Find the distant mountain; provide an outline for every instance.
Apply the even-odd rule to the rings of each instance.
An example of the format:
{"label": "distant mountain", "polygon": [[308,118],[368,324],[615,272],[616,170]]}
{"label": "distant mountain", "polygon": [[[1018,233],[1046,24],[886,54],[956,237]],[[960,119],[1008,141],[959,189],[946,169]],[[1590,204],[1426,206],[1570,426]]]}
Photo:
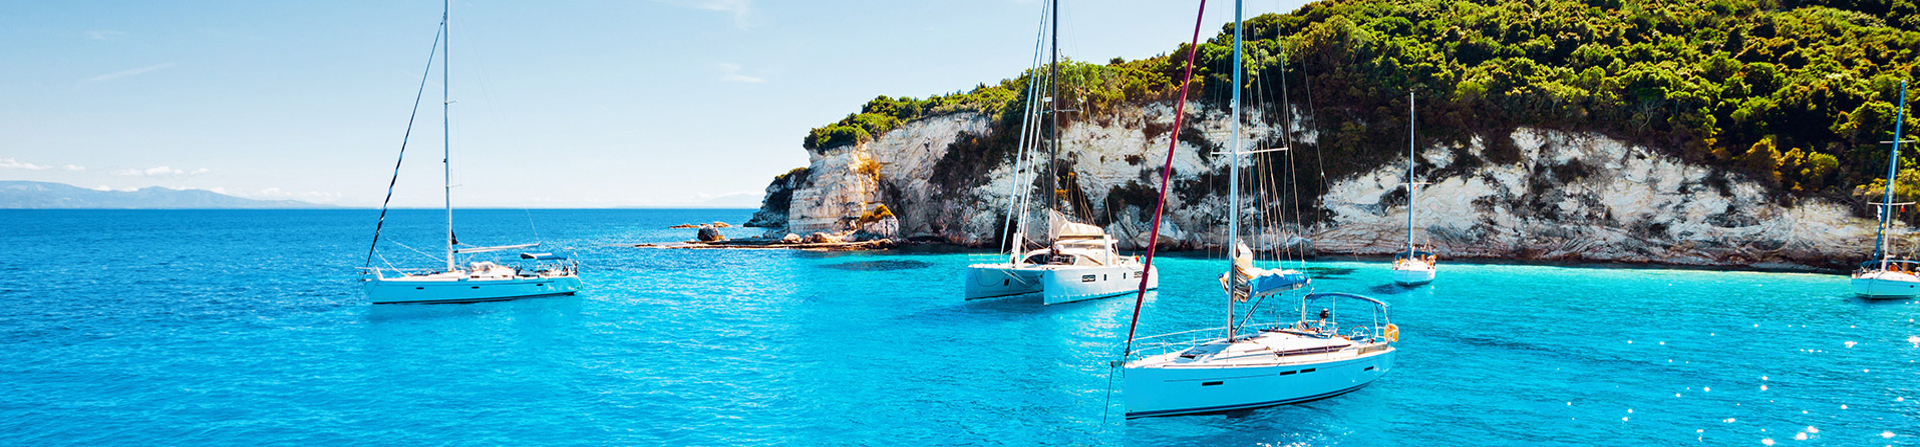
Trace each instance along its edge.
{"label": "distant mountain", "polygon": [[25,181],[0,181],[0,209],[216,209],[329,208],[333,206],[290,200],[252,200],[196,189],[177,190],[159,187],[149,187],[131,191],[100,191],[60,183]]}

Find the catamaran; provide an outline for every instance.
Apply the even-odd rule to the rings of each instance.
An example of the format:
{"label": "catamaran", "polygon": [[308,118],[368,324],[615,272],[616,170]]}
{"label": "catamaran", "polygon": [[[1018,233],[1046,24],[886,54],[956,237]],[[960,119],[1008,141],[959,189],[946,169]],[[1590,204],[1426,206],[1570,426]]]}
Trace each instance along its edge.
{"label": "catamaran", "polygon": [[1051,185],[1059,183],[1055,165],[1059,144],[1059,110],[1053,98],[1059,98],[1058,0],[1049,3],[1052,12],[1042,14],[1051,19],[1053,32],[1048,79],[1051,84],[1046,100],[1041,100],[1038,76],[1030,76],[1027,106],[1009,199],[1009,212],[1005,227],[1010,235],[1003,262],[970,265],[966,270],[965,295],[967,300],[1040,295],[1044,304],[1057,304],[1123,295],[1136,289],[1136,284],[1144,277],[1149,289],[1157,288],[1158,275],[1133,258],[1120,253],[1115,239],[1098,226],[1076,222],[1057,209],[1058,201],[1048,188],[1048,247],[1029,250],[1026,244],[1026,207],[1032,192],[1021,190],[1032,181],[1022,176],[1027,149],[1042,142],[1041,126],[1029,126],[1047,114],[1049,143],[1048,171]]}
{"label": "catamaran", "polygon": [[[447,132],[443,150],[443,162],[446,236],[444,269],[420,269],[381,268],[372,266],[388,207],[383,203],[373,242],[369,249],[362,282],[372,304],[394,304],[461,303],[504,300],[540,296],[571,295],[581,289],[582,283],[577,274],[577,264],[564,256],[550,253],[521,253],[519,259],[535,263],[528,266],[511,266],[489,261],[473,261],[462,266],[457,256],[537,248],[539,243],[493,246],[463,246],[455,236],[451,196],[450,143],[450,94],[447,52],[450,39],[450,2],[448,0],[436,38],[442,63],[443,83],[443,132]],[[401,168],[398,160],[386,195],[389,202]],[[400,160],[404,161],[405,141],[403,137]],[[423,74],[421,92],[425,88],[427,76]],[[430,53],[427,72],[431,73],[432,57]],[[407,134],[411,133],[412,121],[410,117]],[[419,97],[417,93],[415,108],[417,114]]]}
{"label": "catamaran", "polygon": [[[1239,140],[1240,88],[1233,88],[1233,142],[1230,146],[1228,247],[1232,247],[1227,272],[1219,278],[1226,295],[1228,325],[1223,328],[1198,330],[1134,339],[1130,328],[1124,360],[1126,417],[1133,418],[1219,412],[1317,400],[1357,390],[1375,381],[1392,368],[1398,329],[1389,319],[1388,304],[1372,298],[1344,293],[1311,293],[1309,276],[1297,270],[1255,268],[1253,251],[1239,241],[1240,200],[1238,174],[1243,154]],[[1247,324],[1265,298],[1305,289],[1297,322],[1285,324],[1278,322]],[[1187,94],[1184,81],[1166,168],[1162,174],[1160,207],[1164,209],[1166,186]],[[1239,1],[1236,1],[1234,67],[1242,67],[1242,24]],[[1243,317],[1235,312],[1235,303],[1257,299]],[[1339,302],[1359,302],[1363,311],[1340,310]],[[1134,326],[1145,294],[1143,289],[1135,304]],[[1241,86],[1241,69],[1233,74],[1234,87]],[[1193,61],[1189,53],[1186,79],[1191,77]],[[1152,264],[1154,251],[1149,248],[1147,264]],[[1200,27],[1197,20],[1194,39],[1196,44]],[[1156,211],[1155,230],[1162,212]]]}
{"label": "catamaran", "polygon": [[1899,162],[1899,146],[1902,141],[1901,125],[1904,119],[1906,83],[1902,80],[1900,99],[1889,161],[1883,201],[1876,204],[1879,208],[1879,223],[1876,239],[1874,259],[1864,263],[1852,274],[1851,287],[1857,295],[1868,298],[1910,298],[1920,294],[1920,262],[1894,259],[1889,247],[1890,241],[1887,233],[1894,220],[1895,207],[1913,204],[1912,202],[1894,203],[1896,172]]}
{"label": "catamaran", "polygon": [[1394,282],[1401,285],[1420,285],[1429,283],[1435,279],[1438,258],[1432,253],[1419,250],[1414,241],[1414,215],[1418,184],[1414,180],[1414,159],[1417,146],[1416,135],[1414,131],[1414,95],[1409,93],[1409,131],[1410,137],[1407,176],[1408,203],[1407,244],[1406,251],[1396,255],[1392,265],[1392,273]]}

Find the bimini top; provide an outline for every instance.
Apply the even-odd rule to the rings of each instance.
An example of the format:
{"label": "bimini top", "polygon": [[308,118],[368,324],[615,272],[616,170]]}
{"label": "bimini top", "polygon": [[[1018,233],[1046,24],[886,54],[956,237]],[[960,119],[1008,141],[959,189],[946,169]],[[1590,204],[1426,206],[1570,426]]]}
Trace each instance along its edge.
{"label": "bimini top", "polygon": [[[1412,257],[1424,257],[1435,256],[1433,253],[1426,251],[1416,251],[1412,252]],[[1404,259],[1408,257],[1408,253],[1404,252],[1396,253],[1396,259]]]}

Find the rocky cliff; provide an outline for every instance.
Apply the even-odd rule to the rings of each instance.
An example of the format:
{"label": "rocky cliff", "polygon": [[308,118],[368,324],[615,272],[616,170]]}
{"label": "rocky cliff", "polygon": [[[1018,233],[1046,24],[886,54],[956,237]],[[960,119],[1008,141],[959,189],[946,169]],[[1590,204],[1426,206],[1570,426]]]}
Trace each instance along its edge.
{"label": "rocky cliff", "polygon": [[[1710,265],[1723,264],[1775,269],[1843,269],[1869,256],[1873,239],[1873,221],[1855,217],[1846,206],[1818,198],[1782,204],[1759,183],[1728,171],[1689,163],[1651,148],[1592,133],[1521,127],[1508,133],[1476,137],[1463,144],[1433,144],[1419,149],[1417,177],[1428,184],[1417,191],[1415,239],[1444,257]],[[911,121],[870,141],[811,150],[810,166],[775,179],[751,225],[771,228],[770,233],[828,231],[848,228],[849,221],[883,203],[898,215],[901,237],[981,247],[998,244],[1014,172],[1012,153],[983,157],[978,140],[996,137],[992,118],[972,113],[954,113]],[[1386,255],[1404,248],[1408,212],[1404,157],[1345,178],[1312,178],[1314,157],[1339,157],[1296,150],[1292,177],[1274,167],[1284,151],[1246,162],[1250,196],[1260,199],[1242,211],[1275,224],[1254,226],[1248,231],[1262,248],[1305,247],[1321,255]],[[1070,211],[1107,228],[1130,248],[1144,247],[1157,180],[1173,124],[1170,103],[1118,108],[1108,115],[1074,123],[1062,131],[1063,196]],[[1183,249],[1217,248],[1225,238],[1227,157],[1212,156],[1230,141],[1228,113],[1195,103],[1188,107],[1194,119],[1182,136],[1174,160],[1174,186],[1162,232],[1162,247]],[[1241,124],[1243,150],[1279,142],[1267,119],[1248,119]],[[1265,189],[1257,185],[1286,183],[1325,182],[1325,195],[1292,199],[1286,187]],[[1314,147],[1314,131],[1295,132],[1294,146]],[[955,179],[954,172],[979,174]]]}

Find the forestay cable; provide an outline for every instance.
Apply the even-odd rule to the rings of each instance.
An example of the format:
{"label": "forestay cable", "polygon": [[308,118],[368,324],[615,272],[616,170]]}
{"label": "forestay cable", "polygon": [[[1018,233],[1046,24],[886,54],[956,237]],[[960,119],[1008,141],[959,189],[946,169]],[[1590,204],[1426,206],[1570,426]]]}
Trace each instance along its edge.
{"label": "forestay cable", "polygon": [[440,41],[446,29],[445,17],[437,30],[434,42],[431,48],[427,66],[423,73],[422,80],[416,94],[416,98],[403,139],[392,177],[385,197],[382,204],[379,219],[376,225],[376,230],[365,261],[365,266],[370,266],[379,241],[385,218],[389,209],[389,205],[404,158],[405,151],[418,110],[431,70],[433,59],[438,53]]}

